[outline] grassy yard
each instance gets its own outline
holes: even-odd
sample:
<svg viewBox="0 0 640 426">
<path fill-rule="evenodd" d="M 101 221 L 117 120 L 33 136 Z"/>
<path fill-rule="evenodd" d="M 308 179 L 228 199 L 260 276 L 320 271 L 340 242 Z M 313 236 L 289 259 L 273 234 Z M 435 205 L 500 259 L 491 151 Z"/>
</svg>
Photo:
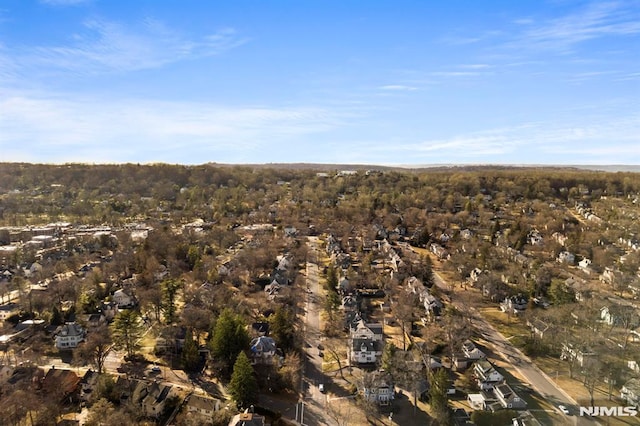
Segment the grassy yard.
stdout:
<svg viewBox="0 0 640 426">
<path fill-rule="evenodd" d="M 479 309 L 483 317 L 508 339 L 515 336 L 529 335 L 529 330 L 523 322 L 517 317 L 506 315 L 508 314 L 502 312 L 496 307 L 484 307 Z"/>
</svg>

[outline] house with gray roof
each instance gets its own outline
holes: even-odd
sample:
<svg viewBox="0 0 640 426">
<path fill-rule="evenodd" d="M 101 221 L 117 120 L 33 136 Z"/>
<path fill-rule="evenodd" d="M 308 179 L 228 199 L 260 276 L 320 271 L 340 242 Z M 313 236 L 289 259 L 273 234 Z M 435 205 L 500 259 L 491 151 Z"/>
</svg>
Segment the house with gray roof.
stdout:
<svg viewBox="0 0 640 426">
<path fill-rule="evenodd" d="M 369 339 L 356 338 L 351 340 L 349 358 L 351 363 L 356 364 L 369 364 L 376 363 L 378 359 L 382 356 L 383 342 Z"/>
<path fill-rule="evenodd" d="M 72 349 L 77 347 L 79 343 L 85 340 L 86 332 L 81 325 L 75 322 L 67 322 L 58 329 L 55 334 L 55 344 L 56 348 L 64 350 L 65 349 Z"/>
<path fill-rule="evenodd" d="M 503 407 L 507 409 L 526 409 L 527 403 L 522 398 L 518 396 L 508 384 L 504 383 L 495 386 L 493 390 L 496 397 Z"/>
<path fill-rule="evenodd" d="M 250 343 L 250 358 L 253 364 L 263 364 L 268 365 L 273 364 L 276 360 L 277 347 L 273 338 L 266 336 L 261 336 L 253 339 Z"/>
</svg>

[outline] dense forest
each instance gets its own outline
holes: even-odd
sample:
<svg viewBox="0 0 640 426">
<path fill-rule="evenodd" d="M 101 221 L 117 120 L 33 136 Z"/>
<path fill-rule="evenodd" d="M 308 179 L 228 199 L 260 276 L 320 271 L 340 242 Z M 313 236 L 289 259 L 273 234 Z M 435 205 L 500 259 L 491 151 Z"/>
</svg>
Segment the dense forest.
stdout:
<svg viewBox="0 0 640 426">
<path fill-rule="evenodd" d="M 0 221 L 7 225 L 19 225 L 29 221 L 41 222 L 42 214 L 49 220 L 86 221 L 119 224 L 132 218 L 157 215 L 158 211 L 172 212 L 173 219 L 200 217 L 207 221 L 221 221 L 232 218 L 245 218 L 279 201 L 288 200 L 288 205 L 280 207 L 290 211 L 294 218 L 322 223 L 325 208 L 335 209 L 334 220 L 362 218 L 363 223 L 393 214 L 405 214 L 409 208 L 453 214 L 478 204 L 479 196 L 492 195 L 492 202 L 485 207 L 494 209 L 508 201 L 526 201 L 598 199 L 601 195 L 622 196 L 639 193 L 640 175 L 632 173 L 609 173 L 569 169 L 543 168 L 460 168 L 401 171 L 397 170 L 385 171 L 369 170 L 353 175 L 331 174 L 331 178 L 318 177 L 315 171 L 281 168 L 206 165 L 190 166 L 160 164 L 154 165 L 85 165 L 81 164 L 53 165 L 9 164 L 0 164 Z"/>
</svg>

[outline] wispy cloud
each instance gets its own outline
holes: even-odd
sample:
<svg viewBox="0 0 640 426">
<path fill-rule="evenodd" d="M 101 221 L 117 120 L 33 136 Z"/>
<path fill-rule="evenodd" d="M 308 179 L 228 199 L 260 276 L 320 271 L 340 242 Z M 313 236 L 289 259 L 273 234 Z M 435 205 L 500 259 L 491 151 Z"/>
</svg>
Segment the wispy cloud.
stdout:
<svg viewBox="0 0 640 426">
<path fill-rule="evenodd" d="M 464 64 L 459 66 L 459 68 L 466 69 L 471 69 L 476 70 L 483 69 L 487 69 L 492 67 L 491 65 L 482 63 L 479 63 L 475 64 Z"/>
<path fill-rule="evenodd" d="M 69 157 L 79 161 L 174 161 L 178 158 L 189 158 L 191 162 L 195 160 L 209 161 L 216 152 L 241 152 L 258 149 L 266 152 L 282 142 L 290 142 L 309 135 L 325 132 L 343 125 L 346 118 L 342 113 L 317 107 L 228 107 L 205 103 L 132 99 L 115 101 L 91 98 L 71 98 L 67 95 L 53 96 L 40 96 L 0 90 L 0 149 L 7 158 L 20 158 L 26 161 L 37 161 L 44 157 L 54 161 L 70 161 Z M 95 152 L 101 152 L 101 157 L 96 156 Z"/>
<path fill-rule="evenodd" d="M 418 89 L 418 88 L 414 86 L 402 85 L 399 84 L 395 85 L 389 85 L 381 86 L 379 89 L 387 91 L 414 91 Z"/>
<path fill-rule="evenodd" d="M 440 162 L 463 162 L 471 160 L 478 162 L 512 162 L 516 151 L 521 159 L 529 159 L 529 163 L 577 164 L 586 163 L 614 164 L 637 163 L 640 159 L 640 153 L 637 148 L 640 144 L 640 115 L 636 114 L 615 119 L 595 118 L 588 124 L 581 122 L 572 123 L 532 122 L 510 127 L 498 128 L 458 135 L 447 138 L 427 140 L 415 143 L 398 143 L 393 145 L 394 151 L 413 153 L 414 158 L 417 162 L 422 158 L 438 158 Z M 381 145 L 380 150 L 388 149 Z"/>
<path fill-rule="evenodd" d="M 578 73 L 573 75 L 568 78 L 568 82 L 577 84 L 596 79 L 603 77 L 607 77 L 617 79 L 615 76 L 619 75 L 621 73 L 619 71 L 609 70 L 603 71 L 594 71 L 584 72 Z"/>
<path fill-rule="evenodd" d="M 627 73 L 616 79 L 618 81 L 623 81 L 636 80 L 640 79 L 640 72 L 637 72 L 633 73 Z"/>
<path fill-rule="evenodd" d="M 526 46 L 535 48 L 559 50 L 564 51 L 569 50 L 577 44 L 593 39 L 610 36 L 621 36 L 634 35 L 640 33 L 640 18 L 637 7 L 626 7 L 624 3 L 616 2 L 596 2 L 589 4 L 586 8 L 559 18 L 553 19 L 539 25 L 533 25 L 523 33 L 521 38 L 513 43 L 513 47 L 519 47 Z"/>
<path fill-rule="evenodd" d="M 465 77 L 476 76 L 482 74 L 481 72 L 475 71 L 434 71 L 436 72 L 431 72 L 430 75 L 436 77 Z"/>
<path fill-rule="evenodd" d="M 29 55 L 20 57 L 21 62 L 38 67 L 44 66 L 62 70 L 88 74 L 105 72 L 132 71 L 159 67 L 166 64 L 190 58 L 213 56 L 246 43 L 246 38 L 239 37 L 233 28 L 224 28 L 194 41 L 168 28 L 161 22 L 149 19 L 136 28 L 127 27 L 119 23 L 101 20 L 91 20 L 84 23 L 85 33 L 74 35 L 73 42 L 65 46 L 41 46 L 33 49 Z"/>
</svg>

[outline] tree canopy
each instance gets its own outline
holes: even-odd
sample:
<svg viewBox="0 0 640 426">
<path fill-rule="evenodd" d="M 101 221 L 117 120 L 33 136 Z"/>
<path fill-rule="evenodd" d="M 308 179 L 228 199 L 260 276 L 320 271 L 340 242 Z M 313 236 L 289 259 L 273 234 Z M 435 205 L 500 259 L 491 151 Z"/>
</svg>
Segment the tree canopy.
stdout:
<svg viewBox="0 0 640 426">
<path fill-rule="evenodd" d="M 254 375 L 254 371 L 248 358 L 244 352 L 240 352 L 234 364 L 229 387 L 229 392 L 232 398 L 240 408 L 245 408 L 257 401 L 258 385 Z"/>
<path fill-rule="evenodd" d="M 213 336 L 210 343 L 212 354 L 216 360 L 220 363 L 223 370 L 230 370 L 238 355 L 242 350 L 246 349 L 249 343 L 249 338 L 244 321 L 239 315 L 235 314 L 228 308 L 223 310 L 218 318 L 217 318 L 213 332 Z"/>
</svg>

